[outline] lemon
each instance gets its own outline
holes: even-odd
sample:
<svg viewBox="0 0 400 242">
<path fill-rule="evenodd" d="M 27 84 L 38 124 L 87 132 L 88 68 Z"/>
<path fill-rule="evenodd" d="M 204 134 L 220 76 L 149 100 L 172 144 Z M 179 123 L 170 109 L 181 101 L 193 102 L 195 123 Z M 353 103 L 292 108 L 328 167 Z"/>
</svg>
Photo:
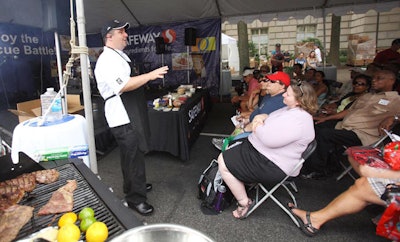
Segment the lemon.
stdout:
<svg viewBox="0 0 400 242">
<path fill-rule="evenodd" d="M 75 242 L 79 240 L 80 236 L 80 231 L 78 227 L 74 224 L 67 224 L 65 225 L 59 229 L 57 236 L 57 242 Z"/>
<path fill-rule="evenodd" d="M 68 213 L 63 214 L 60 218 L 58 222 L 58 225 L 60 228 L 66 225 L 67 224 L 74 224 L 77 220 L 77 216 L 76 214 L 72 212 L 68 212 Z"/>
<path fill-rule="evenodd" d="M 90 225 L 92 225 L 95 221 L 96 223 L 96 219 L 93 217 L 89 217 L 87 218 L 83 218 L 85 219 L 81 220 L 80 225 L 80 229 L 82 232 L 86 232 Z"/>
<path fill-rule="evenodd" d="M 93 209 L 89 207 L 86 207 L 84 208 L 80 211 L 78 216 L 79 218 L 79 220 L 83 220 L 84 218 L 93 217 L 94 217 L 94 211 Z"/>
<path fill-rule="evenodd" d="M 86 232 L 86 241 L 89 242 L 104 242 L 108 237 L 108 229 L 105 223 L 101 222 L 95 222 L 91 225 L 90 225 Z"/>
</svg>

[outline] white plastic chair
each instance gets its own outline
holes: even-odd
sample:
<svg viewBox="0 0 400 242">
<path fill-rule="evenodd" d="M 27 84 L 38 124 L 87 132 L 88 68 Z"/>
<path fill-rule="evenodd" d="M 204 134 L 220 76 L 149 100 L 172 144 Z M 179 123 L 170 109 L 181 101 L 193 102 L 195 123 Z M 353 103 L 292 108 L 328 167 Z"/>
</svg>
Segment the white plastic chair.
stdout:
<svg viewBox="0 0 400 242">
<path fill-rule="evenodd" d="M 278 188 L 283 187 L 287 192 L 291 198 L 296 207 L 297 203 L 295 197 L 287 185 L 291 186 L 295 192 L 298 192 L 297 188 L 294 181 L 290 179 L 295 177 L 288 175 L 272 188 L 269 190 L 266 189 L 265 186 L 260 183 L 256 184 L 249 189 L 256 188 L 256 195 L 255 204 L 252 208 L 247 214 L 246 217 L 247 217 L 257 209 L 266 199 L 270 198 L 285 212 L 289 215 L 295 224 L 299 227 L 300 225 L 295 217 L 291 213 L 286 206 L 283 205 L 273 194 Z M 291 174 L 295 171 L 302 166 L 306 159 L 313 153 L 316 148 L 317 144 L 316 140 L 313 140 L 307 147 L 303 153 L 297 165 L 293 168 L 289 174 Z M 264 192 L 264 196 L 260 197 L 260 188 Z"/>
</svg>

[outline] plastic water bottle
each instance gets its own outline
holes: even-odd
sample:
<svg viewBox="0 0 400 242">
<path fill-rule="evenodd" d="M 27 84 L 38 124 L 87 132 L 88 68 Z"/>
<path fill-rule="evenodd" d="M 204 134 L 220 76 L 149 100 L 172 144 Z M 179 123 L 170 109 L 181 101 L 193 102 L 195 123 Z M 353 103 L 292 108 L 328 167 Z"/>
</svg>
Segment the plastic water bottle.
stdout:
<svg viewBox="0 0 400 242">
<path fill-rule="evenodd" d="M 220 212 L 223 210 L 223 200 L 224 194 L 226 191 L 226 187 L 224 185 L 220 185 L 220 187 L 219 185 L 217 189 L 218 191 L 217 196 L 217 200 L 215 204 L 215 211 Z"/>
<path fill-rule="evenodd" d="M 45 121 L 51 121 L 49 122 L 57 121 L 62 119 L 62 112 L 61 97 L 57 96 L 57 92 L 54 91 L 54 88 L 47 88 L 46 92 L 45 93 L 41 95 L 40 100 L 41 98 L 42 115 L 43 117 L 46 113 L 46 112 L 51 104 L 53 103 L 53 104 L 50 109 L 45 118 Z M 54 103 L 53 99 L 55 99 Z"/>
</svg>

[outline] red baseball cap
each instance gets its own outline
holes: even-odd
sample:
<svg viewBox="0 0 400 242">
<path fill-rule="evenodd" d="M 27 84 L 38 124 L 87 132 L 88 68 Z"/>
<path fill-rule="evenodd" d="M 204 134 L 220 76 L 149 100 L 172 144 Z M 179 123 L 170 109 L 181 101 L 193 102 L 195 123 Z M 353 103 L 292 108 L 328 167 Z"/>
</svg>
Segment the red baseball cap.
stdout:
<svg viewBox="0 0 400 242">
<path fill-rule="evenodd" d="M 281 81 L 287 88 L 290 84 L 291 79 L 290 77 L 287 73 L 279 71 L 276 72 L 272 74 L 269 74 L 265 76 L 268 79 L 274 81 Z"/>
</svg>

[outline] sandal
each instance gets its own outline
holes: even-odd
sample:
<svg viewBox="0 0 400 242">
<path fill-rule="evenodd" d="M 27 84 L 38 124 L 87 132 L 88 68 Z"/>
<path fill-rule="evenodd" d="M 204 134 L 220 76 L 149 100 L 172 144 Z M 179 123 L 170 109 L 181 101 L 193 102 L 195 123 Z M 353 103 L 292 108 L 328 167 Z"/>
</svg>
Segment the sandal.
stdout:
<svg viewBox="0 0 400 242">
<path fill-rule="evenodd" d="M 302 219 L 291 210 L 298 208 L 294 206 L 290 206 L 290 204 L 288 204 L 289 210 L 291 214 L 295 217 L 298 222 L 300 226 L 301 227 L 299 227 L 304 234 L 310 237 L 312 237 L 316 235 L 319 231 L 319 229 L 317 229 L 312 225 L 310 217 L 311 212 L 310 211 L 306 211 L 306 217 L 307 223 L 304 223 Z"/>
<path fill-rule="evenodd" d="M 248 213 L 255 204 L 252 200 L 253 199 L 249 199 L 247 204 L 246 205 L 242 205 L 238 203 L 237 204 L 238 207 L 237 208 L 234 212 L 236 211 L 238 216 L 238 217 L 233 216 L 235 217 L 235 218 L 243 220 L 243 219 L 247 218 Z"/>
</svg>

